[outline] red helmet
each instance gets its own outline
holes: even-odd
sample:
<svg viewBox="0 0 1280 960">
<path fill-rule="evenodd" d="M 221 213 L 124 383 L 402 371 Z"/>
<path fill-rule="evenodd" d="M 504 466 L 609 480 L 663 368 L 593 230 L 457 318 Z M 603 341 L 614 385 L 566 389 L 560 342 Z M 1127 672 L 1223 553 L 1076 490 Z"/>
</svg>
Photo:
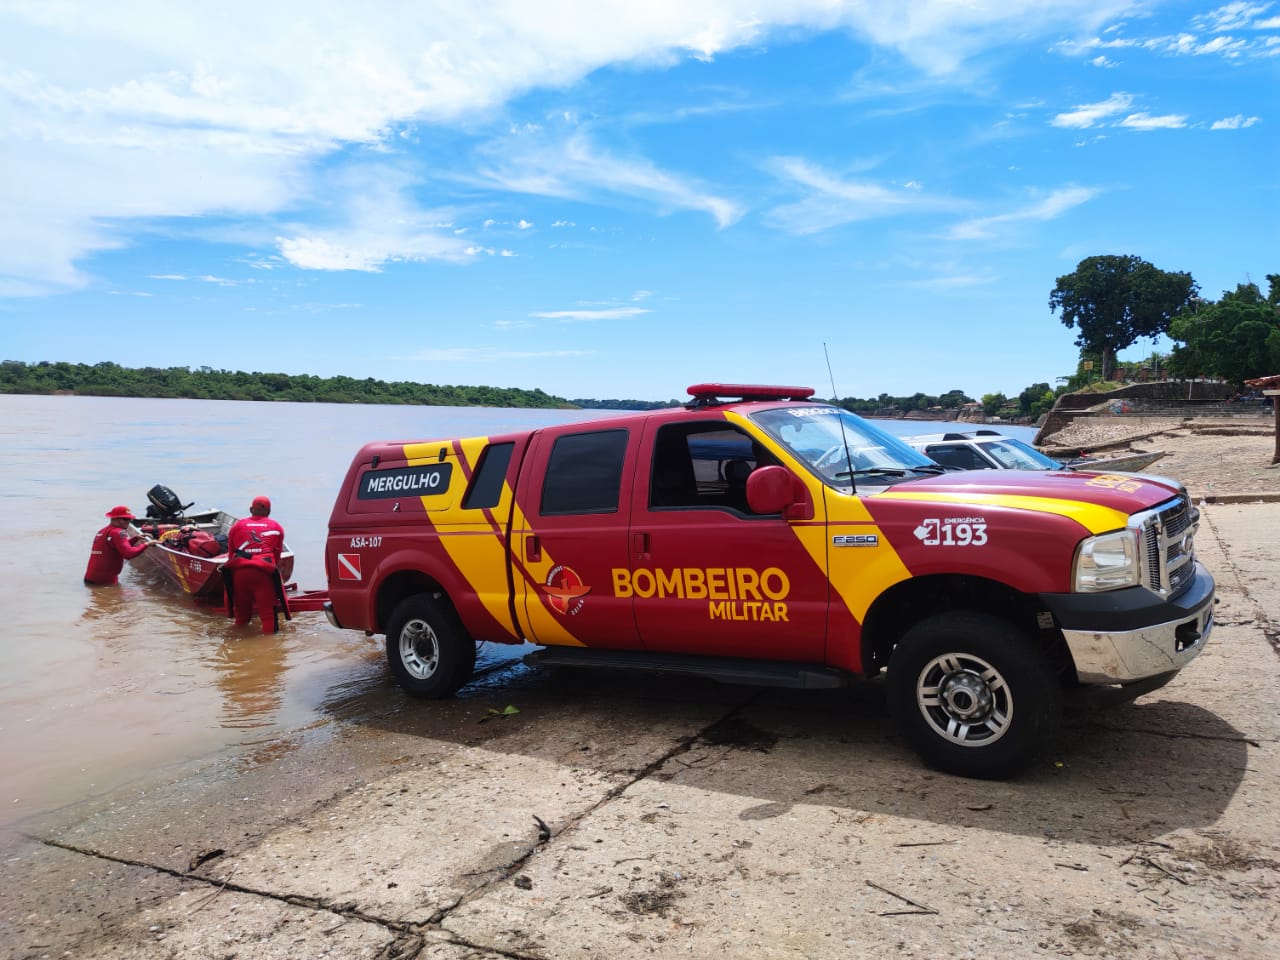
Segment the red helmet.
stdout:
<svg viewBox="0 0 1280 960">
<path fill-rule="evenodd" d="M 121 505 L 111 508 L 105 515 L 107 518 L 114 519 L 124 518 L 130 520 L 136 520 L 129 507 Z"/>
</svg>

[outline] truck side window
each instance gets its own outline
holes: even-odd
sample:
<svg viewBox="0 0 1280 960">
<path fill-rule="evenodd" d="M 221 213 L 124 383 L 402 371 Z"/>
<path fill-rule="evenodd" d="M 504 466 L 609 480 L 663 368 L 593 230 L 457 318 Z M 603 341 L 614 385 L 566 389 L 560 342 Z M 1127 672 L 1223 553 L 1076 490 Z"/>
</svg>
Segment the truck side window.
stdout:
<svg viewBox="0 0 1280 960">
<path fill-rule="evenodd" d="M 514 442 L 488 445 L 481 455 L 469 488 L 462 502 L 462 509 L 480 509 L 496 507 L 499 503 L 507 470 L 513 452 Z"/>
<path fill-rule="evenodd" d="M 622 470 L 628 443 L 628 432 L 624 430 L 609 430 L 588 433 L 564 435 L 555 440 L 549 459 L 542 492 L 540 511 L 542 515 L 609 513 L 616 512 L 618 508 Z"/>
<path fill-rule="evenodd" d="M 990 469 L 991 465 L 977 452 L 967 445 L 959 444 L 955 445 L 938 445 L 927 447 L 926 454 L 934 461 L 945 466 L 951 466 L 966 469 Z"/>
<path fill-rule="evenodd" d="M 658 430 L 655 441 L 648 506 L 653 509 L 692 507 L 726 507 L 741 513 L 750 513 L 745 494 L 746 478 L 758 466 L 775 461 L 747 435 L 736 428 L 720 422 L 699 421 L 691 424 L 667 424 Z"/>
</svg>

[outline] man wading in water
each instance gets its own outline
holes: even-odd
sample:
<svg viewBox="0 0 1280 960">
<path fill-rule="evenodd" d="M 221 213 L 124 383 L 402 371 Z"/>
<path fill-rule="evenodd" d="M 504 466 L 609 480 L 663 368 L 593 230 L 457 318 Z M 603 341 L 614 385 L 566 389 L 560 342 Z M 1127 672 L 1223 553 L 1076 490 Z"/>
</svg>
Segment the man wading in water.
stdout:
<svg viewBox="0 0 1280 960">
<path fill-rule="evenodd" d="M 84 576 L 84 584 L 92 586 L 116 584 L 124 562 L 142 554 L 153 541 L 149 538 L 139 536 L 129 537 L 125 530 L 135 518 L 127 506 L 116 506 L 106 513 L 109 523 L 95 534 L 87 567 Z"/>
<path fill-rule="evenodd" d="M 228 550 L 230 557 L 224 567 L 224 575 L 229 574 L 229 606 L 237 626 L 247 626 L 256 610 L 261 621 L 263 634 L 277 633 L 276 603 L 279 598 L 283 606 L 283 595 L 278 567 L 284 544 L 284 531 L 280 524 L 270 518 L 271 502 L 266 496 L 253 498 L 249 516 L 236 522 L 228 531 Z"/>
</svg>

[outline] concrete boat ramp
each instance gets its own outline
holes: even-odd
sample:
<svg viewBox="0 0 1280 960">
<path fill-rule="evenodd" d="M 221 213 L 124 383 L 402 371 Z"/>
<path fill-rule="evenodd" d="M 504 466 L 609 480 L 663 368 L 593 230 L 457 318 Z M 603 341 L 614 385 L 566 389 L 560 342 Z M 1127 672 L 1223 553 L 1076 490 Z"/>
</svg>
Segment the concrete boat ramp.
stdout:
<svg viewBox="0 0 1280 960">
<path fill-rule="evenodd" d="M 1052 755 L 1019 781 L 992 784 L 931 773 L 894 737 L 874 686 L 853 691 L 775 691 L 672 678 L 512 668 L 495 671 L 452 702 L 410 703 L 387 682 L 365 693 L 361 720 L 330 725 L 332 732 L 264 744 L 251 756 L 215 757 L 6 832 L 0 899 L 0 956 L 103 958 L 543 958 L 1103 957 L 1273 957 L 1280 938 L 1280 589 L 1279 503 L 1207 505 L 1199 552 L 1219 581 L 1218 625 L 1206 652 L 1167 688 L 1103 713 L 1079 704 Z"/>
</svg>

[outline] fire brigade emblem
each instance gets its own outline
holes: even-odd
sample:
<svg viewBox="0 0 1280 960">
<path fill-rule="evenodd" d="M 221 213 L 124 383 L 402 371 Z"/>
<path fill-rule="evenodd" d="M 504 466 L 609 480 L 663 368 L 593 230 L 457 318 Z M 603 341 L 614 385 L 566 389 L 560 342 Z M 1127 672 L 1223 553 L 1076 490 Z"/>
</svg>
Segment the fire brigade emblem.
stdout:
<svg viewBox="0 0 1280 960">
<path fill-rule="evenodd" d="M 584 584 L 580 576 L 573 569 L 557 564 L 549 572 L 543 590 L 549 604 L 554 611 L 563 615 L 574 616 L 580 611 L 591 588 Z"/>
</svg>

